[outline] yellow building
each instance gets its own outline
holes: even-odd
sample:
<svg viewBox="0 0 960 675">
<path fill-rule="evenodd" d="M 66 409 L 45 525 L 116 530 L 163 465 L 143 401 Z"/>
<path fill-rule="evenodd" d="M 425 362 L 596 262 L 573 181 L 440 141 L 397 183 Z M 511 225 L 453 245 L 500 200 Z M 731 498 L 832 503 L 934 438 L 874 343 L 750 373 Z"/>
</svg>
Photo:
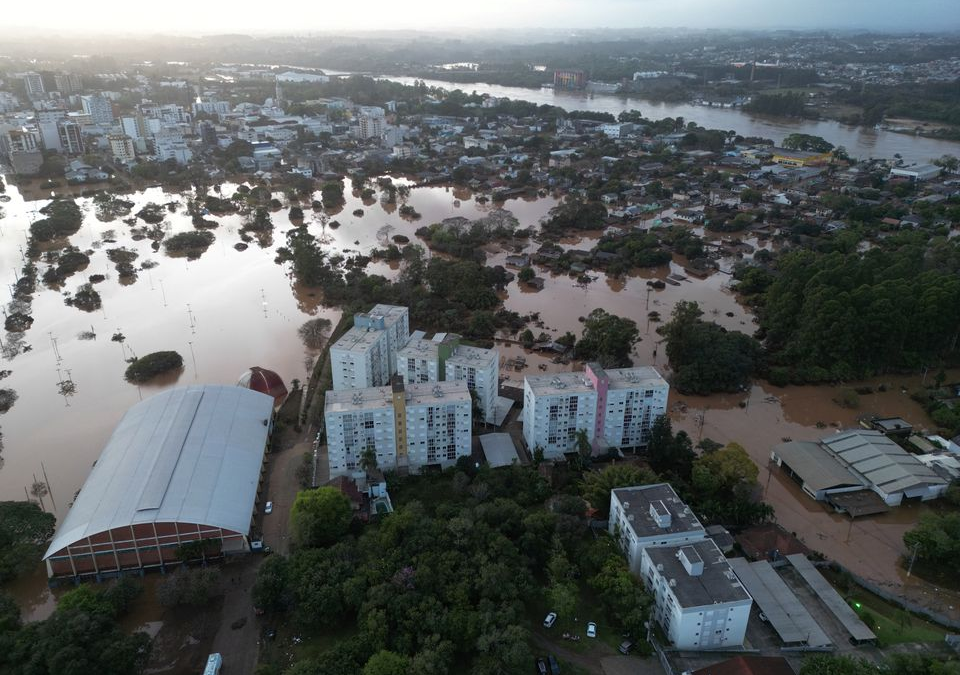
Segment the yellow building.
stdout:
<svg viewBox="0 0 960 675">
<path fill-rule="evenodd" d="M 793 166 L 797 167 L 821 165 L 829 162 L 832 156 L 830 152 L 824 152 L 820 153 L 795 150 L 791 150 L 784 148 L 772 148 L 772 159 L 775 163 L 787 166 Z"/>
</svg>

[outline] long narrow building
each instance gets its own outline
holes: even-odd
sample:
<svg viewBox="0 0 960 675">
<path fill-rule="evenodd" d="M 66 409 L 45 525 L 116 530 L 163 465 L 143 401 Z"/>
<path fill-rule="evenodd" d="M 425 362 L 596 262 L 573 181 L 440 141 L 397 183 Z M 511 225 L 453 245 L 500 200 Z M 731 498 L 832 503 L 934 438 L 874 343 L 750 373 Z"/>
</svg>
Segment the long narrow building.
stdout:
<svg viewBox="0 0 960 675">
<path fill-rule="evenodd" d="M 44 556 L 49 577 L 99 577 L 181 563 L 184 556 L 209 558 L 249 550 L 249 535 L 260 492 L 265 449 L 272 427 L 273 397 L 241 387 L 205 385 L 171 389 L 140 402 L 124 415 L 102 452 Z"/>
</svg>

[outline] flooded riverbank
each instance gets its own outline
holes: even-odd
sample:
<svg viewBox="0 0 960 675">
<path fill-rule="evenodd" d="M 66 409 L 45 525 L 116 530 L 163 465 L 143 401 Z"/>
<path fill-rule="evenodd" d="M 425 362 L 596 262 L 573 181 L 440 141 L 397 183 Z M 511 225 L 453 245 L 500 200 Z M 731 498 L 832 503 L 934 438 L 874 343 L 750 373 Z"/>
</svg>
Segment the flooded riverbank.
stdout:
<svg viewBox="0 0 960 675">
<path fill-rule="evenodd" d="M 648 100 L 635 96 L 590 93 L 545 87 L 537 89 L 476 83 L 459 83 L 400 76 L 383 76 L 388 80 L 408 85 L 421 80 L 429 87 L 440 87 L 448 90 L 459 89 L 466 92 L 560 107 L 569 111 L 576 110 L 611 113 L 615 116 L 621 112 L 636 109 L 649 119 L 675 118 L 680 117 L 709 129 L 733 130 L 740 135 L 769 138 L 778 143 L 793 132 L 819 136 L 836 145 L 845 147 L 851 158 L 892 158 L 899 154 L 906 163 L 922 163 L 945 154 L 960 155 L 960 143 L 862 126 L 847 125 L 831 120 L 804 120 L 754 115 L 740 108 L 726 108 Z"/>
</svg>

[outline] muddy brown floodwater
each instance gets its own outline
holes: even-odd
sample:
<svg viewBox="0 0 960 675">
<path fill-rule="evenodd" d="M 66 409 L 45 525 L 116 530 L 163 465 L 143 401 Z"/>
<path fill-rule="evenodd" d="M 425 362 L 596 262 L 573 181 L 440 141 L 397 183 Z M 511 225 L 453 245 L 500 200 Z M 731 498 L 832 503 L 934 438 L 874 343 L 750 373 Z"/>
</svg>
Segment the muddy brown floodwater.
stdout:
<svg viewBox="0 0 960 675">
<path fill-rule="evenodd" d="M 233 249 L 241 240 L 242 215 L 205 216 L 218 222 L 215 243 L 196 261 L 152 251 L 149 240 L 133 241 L 130 227 L 119 218 L 104 223 L 97 219 L 92 198 L 77 198 L 85 217 L 82 228 L 66 242 L 90 253 L 90 264 L 56 289 L 39 284 L 30 311 L 35 321 L 23 338 L 30 351 L 0 357 L 0 369 L 13 371 L 1 384 L 17 391 L 19 398 L 11 410 L 0 417 L 4 446 L 0 476 L 0 499 L 24 499 L 26 489 L 47 470 L 51 495 L 44 500 L 46 508 L 62 519 L 118 420 L 134 403 L 167 387 L 195 383 L 234 383 L 249 366 L 258 365 L 276 370 L 287 382 L 305 379 L 313 353 L 303 347 L 296 330 L 307 318 L 324 316 L 336 324 L 342 314 L 339 309 L 323 307 L 317 290 L 297 288 L 286 269 L 274 264 L 277 247 L 284 243 L 284 232 L 291 227 L 286 206 L 272 214 L 275 227 L 272 238 L 260 245 L 255 239 L 244 252 Z M 305 201 L 306 222 L 330 252 L 364 251 L 387 244 L 392 234 L 404 234 L 414 241 L 416 228 L 452 215 L 479 218 L 495 207 L 492 203 L 477 203 L 471 194 L 442 187 L 414 188 L 407 202 L 423 215 L 416 221 L 400 218 L 396 205 L 382 205 L 378 197 L 365 203 L 346 190 L 346 204 L 334 213 L 314 214 Z M 28 228 L 49 200 L 26 201 L 17 188 L 6 181 L 9 200 L 0 204 L 0 277 L 5 285 L 14 283 L 21 267 Z M 122 377 L 130 355 L 169 349 L 178 351 L 185 360 L 183 371 L 141 387 L 127 384 Z M 167 234 L 194 229 L 185 209 L 188 196 L 151 188 L 123 197 L 134 202 L 133 214 L 149 203 L 179 202 L 175 212 L 165 211 L 163 226 Z M 41 618 L 53 610 L 53 600 L 41 570 L 12 586 L 27 619 Z M 88 313 L 64 304 L 62 292 L 74 290 L 95 273 L 107 277 L 95 287 L 102 297 L 102 309 Z M 135 283 L 121 283 L 105 250 L 123 246 L 138 253 L 135 267 L 148 260 L 157 266 L 140 271 Z M 533 200 L 511 200 L 506 204 L 524 226 L 535 226 L 558 199 L 551 197 Z M 395 277 L 399 267 L 373 263 L 367 271 Z M 68 379 L 76 385 L 74 395 L 61 397 L 58 382 Z M 222 196 L 232 196 L 237 185 L 223 184 Z M 123 344 L 110 340 L 117 331 L 126 336 Z M 80 332 L 95 332 L 94 340 L 79 339 Z M 10 336 L 0 332 L 4 345 L 10 347 Z M 10 298 L 4 287 L 3 307 Z M 335 229 L 328 224 L 335 219 L 341 224 Z M 38 264 L 41 277 L 48 265 Z M 363 208 L 363 217 L 352 213 Z"/>
<path fill-rule="evenodd" d="M 243 216 L 205 216 L 218 222 L 215 243 L 196 261 L 152 251 L 149 240 L 132 241 L 130 227 L 121 220 L 98 221 L 91 198 L 79 198 L 85 224 L 68 242 L 90 252 L 90 266 L 68 279 L 61 290 L 38 286 L 31 310 L 35 322 L 24 336 L 31 350 L 0 361 L 0 369 L 13 371 L 2 385 L 17 390 L 20 399 L 0 420 L 5 445 L 0 472 L 0 499 L 18 499 L 45 467 L 52 494 L 44 504 L 61 519 L 119 419 L 132 404 L 166 387 L 195 383 L 233 383 L 248 366 L 259 365 L 278 371 L 285 381 L 305 378 L 314 354 L 304 349 L 295 331 L 308 317 L 323 316 L 336 323 L 342 312 L 323 306 L 320 291 L 298 287 L 274 258 L 290 225 L 285 207 L 273 213 L 273 238 L 238 252 Z M 745 396 L 686 398 L 688 412 L 674 414 L 676 427 L 723 442 L 735 440 L 743 444 L 761 468 L 761 481 L 781 523 L 807 542 L 868 577 L 890 584 L 902 583 L 896 562 L 902 551 L 901 536 L 926 506 L 910 506 L 854 525 L 814 503 L 792 483 L 766 468 L 771 446 L 786 436 L 812 439 L 831 431 L 817 428 L 816 423 L 851 425 L 854 414 L 830 402 L 836 391 L 818 386 L 780 390 L 758 385 Z M 501 295 L 507 308 L 525 314 L 537 312 L 542 325 L 530 327 L 557 337 L 567 331 L 581 335 L 581 319 L 597 307 L 638 321 L 642 339 L 634 351 L 635 363 L 653 365 L 670 375 L 651 311 L 666 320 L 679 300 L 698 301 L 708 318 L 727 328 L 752 333 L 755 328 L 753 314 L 738 304 L 728 274 L 716 273 L 702 280 L 685 274 L 683 258 L 675 257 L 670 264 L 614 279 L 597 272 L 590 284 L 578 285 L 574 278 L 537 268 L 547 285 L 539 293 L 512 281 Z M 413 188 L 406 201 L 422 215 L 418 220 L 402 219 L 395 204 L 382 204 L 380 196 L 364 201 L 346 189 L 346 205 L 332 212 L 314 213 L 304 201 L 305 222 L 330 253 L 367 253 L 401 234 L 416 242 L 415 229 L 457 214 L 472 219 L 485 215 L 496 205 L 478 202 L 469 190 L 440 187 Z M 12 285 L 18 272 L 27 229 L 46 200 L 25 201 L 16 187 L 8 186 L 0 227 L 0 277 Z M 123 381 L 126 357 L 166 349 L 178 350 L 186 363 L 181 373 L 140 388 Z M 27 620 L 47 616 L 55 604 L 41 569 L 11 586 Z M 184 210 L 188 196 L 151 188 L 129 195 L 135 213 L 147 203 L 179 202 L 175 212 L 165 212 L 164 227 L 168 234 L 194 229 Z M 521 355 L 527 360 L 524 367 L 502 371 L 509 384 L 522 386 L 523 374 L 577 368 L 502 342 L 502 363 Z M 882 395 L 862 397 L 862 408 L 927 424 L 921 409 L 897 389 Z M 104 308 L 89 314 L 64 304 L 61 292 L 74 290 L 93 273 L 107 276 L 98 286 Z M 157 266 L 140 272 L 135 283 L 120 283 L 105 250 L 121 246 L 137 251 L 136 266 L 149 259 Z M 516 216 L 521 227 L 536 227 L 558 198 L 513 199 L 502 205 Z M 147 601 L 130 621 L 156 631 L 160 608 Z M 591 248 L 602 233 L 594 230 L 563 240 L 564 248 Z M 400 272 L 397 264 L 372 263 L 366 271 L 394 278 Z M 487 247 L 489 265 L 503 264 L 509 252 L 495 244 Z M 60 396 L 58 381 L 72 379 L 77 391 L 69 397 Z M 646 282 L 674 275 L 675 282 L 658 291 Z M 695 415 L 704 408 L 708 411 L 701 431 Z M 529 254 L 540 245 L 531 239 L 521 246 Z M 231 196 L 237 185 L 223 184 L 222 196 Z M 80 340 L 82 330 L 96 333 L 96 340 Z M 729 271 L 736 259 L 722 259 L 720 268 Z M 117 331 L 126 337 L 122 344 L 110 340 Z"/>
</svg>

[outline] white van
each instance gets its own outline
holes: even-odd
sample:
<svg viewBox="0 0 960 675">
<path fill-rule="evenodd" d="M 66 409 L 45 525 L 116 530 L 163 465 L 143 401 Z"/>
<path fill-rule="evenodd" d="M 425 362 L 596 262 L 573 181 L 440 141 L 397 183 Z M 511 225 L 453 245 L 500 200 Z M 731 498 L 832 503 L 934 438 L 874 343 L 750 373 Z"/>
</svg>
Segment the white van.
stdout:
<svg viewBox="0 0 960 675">
<path fill-rule="evenodd" d="M 219 675 L 222 665 L 222 657 L 220 653 L 214 653 L 209 655 L 203 675 Z"/>
</svg>

